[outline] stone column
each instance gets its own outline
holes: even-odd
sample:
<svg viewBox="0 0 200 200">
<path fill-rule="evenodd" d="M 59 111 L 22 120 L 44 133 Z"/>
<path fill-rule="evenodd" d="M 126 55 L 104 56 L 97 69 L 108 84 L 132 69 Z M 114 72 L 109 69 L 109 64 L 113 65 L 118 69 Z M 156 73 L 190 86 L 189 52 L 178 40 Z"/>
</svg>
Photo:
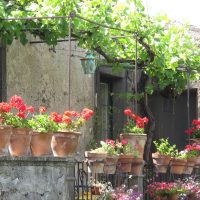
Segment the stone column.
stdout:
<svg viewBox="0 0 200 200">
<path fill-rule="evenodd" d="M 44 157 L 11 157 L 8 156 L 4 157 L 0 157 L 0 199 L 3 200 L 74 200 L 74 188 L 75 172 L 74 170 L 75 162 L 73 158 L 66 158 Z"/>
</svg>

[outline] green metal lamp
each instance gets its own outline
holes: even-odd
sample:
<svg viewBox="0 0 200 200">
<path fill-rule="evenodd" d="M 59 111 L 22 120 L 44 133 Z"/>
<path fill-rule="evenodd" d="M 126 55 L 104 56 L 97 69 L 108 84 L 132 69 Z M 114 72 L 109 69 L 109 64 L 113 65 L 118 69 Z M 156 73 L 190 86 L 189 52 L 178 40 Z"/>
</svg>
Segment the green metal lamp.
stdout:
<svg viewBox="0 0 200 200">
<path fill-rule="evenodd" d="M 97 66 L 96 62 L 96 58 L 94 56 L 91 52 L 86 52 L 86 53 L 85 57 L 80 59 L 81 60 L 81 64 L 83 68 L 85 74 L 94 74 Z"/>
</svg>

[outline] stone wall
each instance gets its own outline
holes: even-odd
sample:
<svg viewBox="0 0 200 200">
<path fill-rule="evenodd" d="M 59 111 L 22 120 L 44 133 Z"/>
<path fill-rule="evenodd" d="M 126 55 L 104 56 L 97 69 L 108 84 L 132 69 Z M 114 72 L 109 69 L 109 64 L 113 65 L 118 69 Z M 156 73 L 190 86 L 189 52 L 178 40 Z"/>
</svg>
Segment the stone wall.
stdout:
<svg viewBox="0 0 200 200">
<path fill-rule="evenodd" d="M 0 199 L 3 200 L 66 200 L 70 200 L 74 199 L 74 182 L 75 178 L 74 169 L 75 161 L 71 158 L 65 158 L 43 157 L 0 157 Z"/>
<path fill-rule="evenodd" d="M 68 42 L 59 43 L 52 51 L 52 46 L 42 43 L 29 43 L 24 46 L 18 41 L 14 41 L 11 46 L 7 46 L 6 60 L 7 66 L 7 98 L 8 98 L 15 94 L 20 95 L 27 103 L 36 107 L 36 108 L 42 105 L 46 106 L 48 112 L 53 111 L 63 112 L 62 111 L 68 108 L 68 93 L 69 95 L 68 86 L 69 86 L 68 81 Z M 71 61 L 70 87 L 71 91 L 71 109 L 78 111 L 85 107 L 93 108 L 94 104 L 94 75 L 89 76 L 85 75 L 81 66 L 80 57 L 85 56 L 85 51 L 77 47 L 76 43 L 72 43 L 72 49 L 71 53 L 73 54 Z M 93 122 L 91 121 L 82 131 L 84 134 L 80 140 L 81 148 L 84 147 L 93 131 L 92 126 Z M 39 39 L 29 35 L 28 36 L 29 41 L 38 41 Z"/>
</svg>

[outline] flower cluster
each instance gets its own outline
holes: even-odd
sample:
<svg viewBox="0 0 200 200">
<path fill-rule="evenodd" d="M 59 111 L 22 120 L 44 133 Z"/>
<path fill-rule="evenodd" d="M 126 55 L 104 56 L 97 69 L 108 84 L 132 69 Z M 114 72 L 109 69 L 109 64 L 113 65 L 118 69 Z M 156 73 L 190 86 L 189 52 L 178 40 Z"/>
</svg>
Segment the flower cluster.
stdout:
<svg viewBox="0 0 200 200">
<path fill-rule="evenodd" d="M 34 112 L 34 110 L 33 106 L 27 106 L 24 102 L 22 98 L 20 96 L 14 95 L 9 99 L 9 103 L 3 102 L 0 103 L 0 118 L 1 124 L 6 125 L 10 125 L 16 128 L 19 127 L 23 128 L 24 127 L 30 127 L 28 123 L 28 119 L 27 118 L 29 114 Z"/>
<path fill-rule="evenodd" d="M 148 119 L 147 117 L 142 118 L 139 116 L 134 114 L 131 109 L 128 108 L 124 110 L 124 114 L 127 118 L 127 120 L 125 124 L 123 129 L 124 133 L 144 133 L 144 129 L 146 123 L 147 124 L 149 120 Z"/>
<path fill-rule="evenodd" d="M 169 195 L 181 193 L 181 189 L 180 185 L 174 182 L 154 182 L 150 184 L 147 187 L 146 193 L 150 196 L 151 199 L 160 199 L 160 197 L 168 196 Z"/>
<path fill-rule="evenodd" d="M 104 141 L 100 141 L 101 147 L 99 148 L 103 148 L 101 149 L 109 155 L 117 155 L 118 153 L 116 148 L 116 144 L 114 140 L 108 139 L 106 139 L 105 143 Z"/>
<path fill-rule="evenodd" d="M 110 182 L 100 183 L 95 181 L 91 182 L 92 189 L 94 190 L 94 188 L 99 189 L 99 197 L 97 197 L 97 199 L 114 200 L 141 200 L 143 196 L 144 195 L 140 192 L 138 192 L 138 188 L 135 184 L 133 187 L 133 188 L 128 189 L 125 185 L 119 186 L 121 187 L 114 188 Z"/>
<path fill-rule="evenodd" d="M 185 146 L 185 152 L 188 158 L 189 157 L 195 157 L 199 155 L 200 155 L 200 145 L 195 143 L 194 143 L 191 145 L 189 144 Z"/>
<path fill-rule="evenodd" d="M 31 128 L 35 131 L 41 132 L 45 132 L 68 131 L 77 131 L 94 113 L 93 111 L 87 108 L 84 108 L 81 113 L 79 113 L 75 111 L 66 111 L 61 115 L 56 112 L 51 112 L 51 114 L 50 115 L 46 114 L 46 108 L 42 106 L 38 109 L 39 114 L 33 114 L 34 112 L 34 107 L 32 106 L 27 106 L 24 102 L 22 98 L 19 96 L 15 95 L 10 98 L 8 103 L 6 102 L 1 102 L 0 105 L 0 123 L 3 125 L 9 125 L 15 128 Z M 34 115 L 30 117 L 30 113 Z"/>
<path fill-rule="evenodd" d="M 100 147 L 97 148 L 92 150 L 92 152 L 100 153 L 107 153 L 109 155 L 127 154 L 131 154 L 135 157 L 138 157 L 139 153 L 136 147 L 134 148 L 127 140 L 123 139 L 114 141 L 115 140 L 109 139 L 104 140 L 106 141 L 100 141 Z"/>
<path fill-rule="evenodd" d="M 54 132 L 58 131 L 58 127 L 57 123 L 53 121 L 49 115 L 44 112 L 46 112 L 46 108 L 42 106 L 38 109 L 39 114 L 34 114 L 33 116 L 28 122 L 30 126 L 33 130 L 34 131 L 42 133 L 53 132 Z"/>
<path fill-rule="evenodd" d="M 94 113 L 91 109 L 85 108 L 80 112 L 82 113 L 79 113 L 75 111 L 65 111 L 62 115 L 57 113 L 58 112 L 51 112 L 50 117 L 50 119 L 57 123 L 60 131 L 75 131 L 79 129 L 84 123 L 90 119 L 90 118 Z"/>
<path fill-rule="evenodd" d="M 189 135 L 193 138 L 200 138 L 200 120 L 198 120 L 194 119 L 192 122 L 192 127 L 186 130 L 185 133 Z"/>
<path fill-rule="evenodd" d="M 186 200 L 195 200 L 200 199 L 200 187 L 199 180 L 195 180 L 194 178 L 190 177 L 191 178 L 186 178 L 182 180 L 178 180 L 175 182 L 179 185 L 182 190 L 182 192 L 181 196 Z"/>
<path fill-rule="evenodd" d="M 111 196 L 113 200 L 138 200 L 142 199 L 142 195 L 143 197 L 142 193 L 141 193 L 137 191 L 137 187 L 129 189 L 126 188 L 125 185 L 121 185 L 123 186 L 117 188 L 111 192 Z"/>
</svg>

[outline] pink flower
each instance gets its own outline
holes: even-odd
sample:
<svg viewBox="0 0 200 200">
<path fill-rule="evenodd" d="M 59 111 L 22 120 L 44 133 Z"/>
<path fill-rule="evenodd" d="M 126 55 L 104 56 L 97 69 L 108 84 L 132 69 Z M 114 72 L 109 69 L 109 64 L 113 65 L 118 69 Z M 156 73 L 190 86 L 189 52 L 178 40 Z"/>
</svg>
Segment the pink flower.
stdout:
<svg viewBox="0 0 200 200">
<path fill-rule="evenodd" d="M 106 143 L 112 146 L 116 145 L 115 144 L 115 141 L 110 139 L 106 139 Z"/>
<path fill-rule="evenodd" d="M 133 113 L 132 112 L 131 109 L 128 108 L 124 110 L 124 115 L 129 116 Z"/>
<path fill-rule="evenodd" d="M 128 141 L 124 139 L 121 141 L 122 146 L 123 145 L 129 144 L 128 143 Z"/>
</svg>

